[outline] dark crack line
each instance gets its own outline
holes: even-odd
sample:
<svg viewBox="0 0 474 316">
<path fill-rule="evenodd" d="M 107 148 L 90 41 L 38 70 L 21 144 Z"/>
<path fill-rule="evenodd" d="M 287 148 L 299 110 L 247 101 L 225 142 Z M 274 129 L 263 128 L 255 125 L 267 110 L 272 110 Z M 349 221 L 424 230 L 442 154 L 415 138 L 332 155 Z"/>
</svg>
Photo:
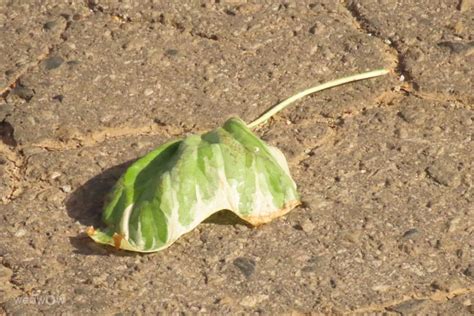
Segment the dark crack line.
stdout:
<svg viewBox="0 0 474 316">
<path fill-rule="evenodd" d="M 20 145 L 19 147 L 14 135 L 14 126 L 9 123 L 6 118 L 0 122 L 0 142 L 7 146 L 7 150 L 13 158 L 9 157 L 9 160 L 13 162 L 15 170 L 11 174 L 14 180 L 14 184 L 10 193 L 5 199 L 10 202 L 14 201 L 17 195 L 21 193 L 21 185 L 26 178 L 26 170 L 27 162 Z M 52 44 L 45 49 L 45 52 L 39 55 L 36 59 L 37 60 L 30 63 L 20 71 L 17 74 L 10 84 L 5 87 L 0 93 L 0 97 L 3 98 L 5 103 L 8 103 L 8 96 L 14 88 L 21 87 L 21 78 L 32 70 L 39 66 L 46 59 L 62 44 L 68 40 L 65 34 L 74 21 L 68 17 L 62 16 L 66 21 L 65 27 L 59 35 L 59 42 Z M 8 113 L 7 117 L 11 115 Z"/>
<path fill-rule="evenodd" d="M 17 143 L 14 137 L 14 129 L 12 125 L 7 121 L 4 118 L 4 120 L 0 122 L 0 141 L 1 141 L 5 144 L 12 147 L 16 147 Z"/>
<path fill-rule="evenodd" d="M 390 50 L 395 51 L 396 55 L 397 65 L 394 71 L 399 74 L 400 78 L 404 78 L 404 81 L 408 83 L 412 86 L 414 90 L 419 91 L 419 86 L 414 79 L 414 77 L 407 64 L 405 56 L 399 43 L 391 38 L 384 38 L 382 35 L 361 12 L 358 6 L 358 3 L 352 0 L 347 0 L 349 1 L 345 1 L 345 7 L 361 30 L 366 33 L 379 39 L 379 40 L 390 48 Z M 386 40 L 391 41 L 388 44 Z"/>
</svg>

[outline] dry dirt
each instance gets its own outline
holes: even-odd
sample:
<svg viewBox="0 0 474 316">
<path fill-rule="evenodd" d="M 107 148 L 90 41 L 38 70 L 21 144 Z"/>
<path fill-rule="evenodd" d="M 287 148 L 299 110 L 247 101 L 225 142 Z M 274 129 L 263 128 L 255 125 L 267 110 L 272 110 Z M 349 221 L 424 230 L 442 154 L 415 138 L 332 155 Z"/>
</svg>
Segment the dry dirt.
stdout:
<svg viewBox="0 0 474 316">
<path fill-rule="evenodd" d="M 473 129 L 474 2 L 470 0 L 249 1 L 243 0 L 187 1 L 0 1 L 0 312 L 11 315 L 56 314 L 150 314 L 154 312 L 251 313 L 302 313 L 343 314 L 362 313 L 470 315 L 474 313 Z M 384 67 L 393 70 L 389 76 L 343 86 L 308 97 L 279 114 L 257 133 L 285 153 L 305 204 L 262 228 L 251 228 L 226 213 L 214 216 L 165 251 L 147 255 L 133 254 L 94 244 L 83 233 L 87 225 L 98 225 L 104 195 L 129 163 L 167 140 L 213 128 L 235 114 L 249 122 L 273 104 L 301 90 L 331 79 Z"/>
</svg>

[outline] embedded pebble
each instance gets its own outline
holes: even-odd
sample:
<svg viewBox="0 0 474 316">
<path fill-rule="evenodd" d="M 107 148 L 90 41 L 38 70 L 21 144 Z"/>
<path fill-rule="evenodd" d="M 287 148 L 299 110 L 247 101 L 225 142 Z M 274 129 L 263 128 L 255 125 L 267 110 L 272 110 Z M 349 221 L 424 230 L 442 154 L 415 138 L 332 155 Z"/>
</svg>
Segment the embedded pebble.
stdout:
<svg viewBox="0 0 474 316">
<path fill-rule="evenodd" d="M 420 232 L 415 228 L 413 228 L 408 230 L 403 234 L 403 238 L 406 239 L 416 239 L 420 236 Z"/>
<path fill-rule="evenodd" d="M 383 284 L 381 285 L 377 285 L 372 287 L 372 291 L 373 290 L 377 292 L 384 292 L 388 291 L 391 287 L 389 285 L 385 285 Z"/>
<path fill-rule="evenodd" d="M 247 258 L 243 257 L 237 257 L 233 262 L 234 265 L 243 273 L 245 277 L 249 277 L 254 273 L 256 265 L 256 262 L 252 259 Z"/>
<path fill-rule="evenodd" d="M 449 187 L 457 187 L 460 183 L 460 177 L 458 171 L 451 161 L 448 161 L 444 159 L 440 159 L 435 161 L 435 163 L 427 168 L 426 171 L 429 177 L 439 184 Z"/>
<path fill-rule="evenodd" d="M 50 178 L 54 180 L 55 179 L 61 176 L 61 173 L 57 171 L 55 171 L 51 173 Z"/>
<path fill-rule="evenodd" d="M 43 64 L 46 70 L 51 70 L 59 67 L 63 64 L 64 60 L 62 57 L 58 56 L 52 56 L 54 57 L 50 57 L 43 61 Z"/>
<path fill-rule="evenodd" d="M 11 93 L 26 101 L 30 101 L 33 97 L 34 95 L 34 91 L 31 89 L 27 87 L 23 86 L 18 86 L 13 89 L 12 89 Z"/>
<path fill-rule="evenodd" d="M 43 23 L 43 28 L 44 30 L 49 31 L 53 30 L 57 24 L 57 22 L 55 21 L 49 21 L 44 24 Z"/>
<path fill-rule="evenodd" d="M 14 237 L 22 237 L 26 235 L 27 233 L 27 231 L 25 229 L 21 228 L 17 230 L 14 235 L 16 236 Z"/>
<path fill-rule="evenodd" d="M 464 272 L 465 275 L 470 277 L 473 278 L 474 278 L 474 265 L 472 264 L 468 266 L 469 267 L 465 269 Z"/>
<path fill-rule="evenodd" d="M 72 190 L 72 189 L 71 185 L 63 185 L 62 187 L 61 185 L 61 190 L 66 193 L 70 193 Z"/>
<path fill-rule="evenodd" d="M 168 56 L 174 56 L 178 54 L 178 50 L 174 49 L 169 49 L 165 51 L 165 55 Z"/>
<path fill-rule="evenodd" d="M 302 230 L 307 233 L 309 233 L 313 231 L 315 227 L 311 220 L 307 219 L 301 224 L 301 226 Z"/>
<path fill-rule="evenodd" d="M 153 90 L 148 88 L 148 89 L 145 90 L 144 93 L 145 96 L 149 96 L 153 94 L 154 92 Z"/>
<path fill-rule="evenodd" d="M 240 305 L 247 307 L 253 307 L 262 302 L 268 299 L 269 297 L 268 295 L 258 294 L 256 295 L 252 295 L 244 297 L 240 302 Z"/>
<path fill-rule="evenodd" d="M 456 217 L 450 220 L 449 221 L 447 225 L 447 231 L 450 233 L 454 232 L 459 226 L 460 221 L 461 223 L 461 217 Z"/>
</svg>

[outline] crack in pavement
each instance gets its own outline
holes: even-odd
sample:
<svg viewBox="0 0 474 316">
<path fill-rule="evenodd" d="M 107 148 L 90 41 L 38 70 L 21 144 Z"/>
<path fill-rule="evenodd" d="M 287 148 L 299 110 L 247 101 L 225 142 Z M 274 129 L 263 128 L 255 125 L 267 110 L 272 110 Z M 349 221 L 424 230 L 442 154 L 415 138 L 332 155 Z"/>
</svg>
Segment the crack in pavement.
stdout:
<svg viewBox="0 0 474 316">
<path fill-rule="evenodd" d="M 86 151 L 90 156 L 95 155 L 99 151 L 104 148 L 108 148 L 109 144 L 115 144 L 112 142 L 119 140 L 123 140 L 125 144 L 130 139 L 135 138 L 140 139 L 140 137 L 144 138 L 147 136 L 152 136 L 181 137 L 185 137 L 186 133 L 193 132 L 199 132 L 195 126 L 190 126 L 186 127 L 181 125 L 175 121 L 176 123 L 171 122 L 172 124 L 168 125 L 160 123 L 155 124 L 150 122 L 144 124 L 150 124 L 143 126 L 138 126 L 137 127 L 138 123 L 134 123 L 128 120 L 125 124 L 130 126 L 103 127 L 105 128 L 95 126 L 91 132 L 83 130 L 78 131 L 77 134 L 67 138 L 66 140 L 61 140 L 61 138 L 54 138 L 54 136 L 48 136 L 44 139 L 34 141 L 26 144 L 22 144 L 20 139 L 18 146 L 9 147 L 4 144 L 0 144 L 0 151 L 3 154 L 2 148 L 7 154 L 9 156 L 4 160 L 8 160 L 7 177 L 14 173 L 16 177 L 13 182 L 15 187 L 9 196 L 10 202 L 14 200 L 21 193 L 20 189 L 27 191 L 29 187 L 33 187 L 32 191 L 33 191 L 30 198 L 30 192 L 25 192 L 23 195 L 32 200 L 36 199 L 40 200 L 39 205 L 44 205 L 49 208 L 56 207 L 56 202 L 52 202 L 46 199 L 42 200 L 41 195 L 47 196 L 55 194 L 53 191 L 47 191 L 57 185 L 51 183 L 34 173 L 29 173 L 28 168 L 35 165 L 35 158 L 30 158 L 27 149 L 33 147 L 37 147 L 36 150 L 32 150 L 31 153 L 35 152 L 37 153 L 39 152 L 41 156 L 47 151 L 51 151 L 55 153 L 51 155 L 44 155 L 47 157 L 44 159 L 56 159 L 56 156 L 64 156 L 66 157 L 61 159 L 69 159 L 77 151 L 81 151 L 76 149 L 80 148 L 97 146 L 93 149 L 95 150 Z M 366 89 L 362 91 L 366 94 L 364 96 L 364 100 L 355 102 L 354 101 L 350 101 L 344 104 L 339 108 L 340 105 L 338 103 L 338 109 L 332 112 L 331 117 L 326 116 L 317 114 L 313 115 L 306 115 L 306 117 L 299 117 L 296 115 L 297 119 L 295 119 L 292 127 L 298 128 L 303 125 L 305 126 L 316 122 L 321 123 L 321 130 L 324 131 L 320 133 L 321 137 L 302 141 L 295 139 L 294 142 L 301 142 L 297 145 L 303 145 L 303 150 L 300 154 L 299 152 L 288 162 L 295 168 L 300 168 L 300 175 L 304 175 L 305 168 L 305 164 L 310 162 L 308 161 L 305 162 L 306 158 L 306 154 L 313 151 L 317 156 L 317 152 L 329 150 L 334 152 L 337 147 L 331 147 L 331 145 L 334 141 L 334 139 L 339 137 L 339 139 L 345 135 L 346 135 L 344 128 L 348 127 L 343 125 L 343 120 L 353 118 L 364 114 L 364 112 L 374 109 L 376 110 L 373 112 L 378 112 L 377 108 L 381 108 L 380 112 L 384 112 L 394 114 L 396 111 L 393 106 L 396 105 L 400 107 L 405 105 L 405 101 L 409 99 L 406 95 L 412 95 L 413 97 L 424 98 L 428 98 L 434 100 L 448 102 L 461 102 L 454 105 L 468 109 L 473 107 L 468 102 L 464 101 L 464 103 L 457 99 L 450 98 L 450 95 L 440 95 L 428 93 L 421 93 L 415 89 L 416 83 L 414 85 L 414 78 L 411 78 L 408 71 L 410 70 L 405 63 L 403 54 L 401 52 L 399 47 L 400 43 L 390 44 L 381 37 L 380 34 L 373 32 L 378 36 L 374 36 L 373 40 L 369 41 L 373 44 L 378 43 L 373 50 L 374 54 L 387 54 L 390 60 L 384 59 L 386 63 L 391 65 L 391 70 L 392 68 L 399 78 L 402 74 L 407 80 L 406 82 L 397 84 L 396 82 L 392 84 L 392 80 L 387 81 L 387 86 L 377 91 L 383 90 L 382 92 L 378 93 L 370 89 L 366 93 Z M 89 279 L 85 280 L 90 276 L 87 273 L 91 272 L 93 279 L 95 278 L 94 273 L 100 273 L 104 271 L 100 267 L 96 270 L 87 270 L 88 267 L 96 265 L 97 262 L 92 255 L 93 251 L 89 251 L 90 253 L 86 256 L 74 257 L 77 255 L 73 253 L 67 247 L 65 251 L 64 245 L 60 244 L 59 246 L 55 246 L 50 248 L 46 248 L 42 251 L 51 257 L 46 257 L 47 261 L 51 259 L 51 261 L 46 262 L 52 265 L 59 264 L 56 269 L 52 269 L 48 272 L 49 271 L 42 266 L 41 265 L 41 269 L 38 269 L 38 273 L 44 273 L 44 270 L 51 274 L 64 270 L 64 267 L 71 267 L 75 269 L 75 263 L 69 258 L 71 257 L 75 260 L 79 260 L 79 265 L 78 263 L 79 270 L 76 269 L 75 273 L 78 271 L 81 273 L 83 272 L 81 266 L 85 267 L 84 274 L 77 273 L 77 275 L 71 276 L 67 275 L 70 280 L 66 278 L 66 285 L 67 287 L 71 280 L 72 284 L 76 284 L 78 289 L 77 293 L 74 287 L 72 296 L 73 303 L 76 303 L 76 299 L 82 295 L 79 291 L 82 290 L 87 289 L 88 292 L 82 292 L 84 293 L 88 293 L 82 296 L 86 299 L 89 300 L 98 294 L 90 291 L 95 291 L 96 288 L 103 293 L 110 294 L 110 287 L 114 288 L 118 288 L 120 293 L 122 284 L 118 282 L 122 280 L 116 275 L 120 275 L 120 271 L 118 272 L 107 272 L 107 283 L 102 284 L 93 282 L 89 282 Z M 360 303 L 353 303 L 353 300 L 343 307 L 342 314 L 370 313 L 379 313 L 398 312 L 400 304 L 408 304 L 414 300 L 415 303 L 419 301 L 434 302 L 433 304 L 440 302 L 445 302 L 450 300 L 458 296 L 462 296 L 453 301 L 455 302 L 459 300 L 459 299 L 463 300 L 465 298 L 461 295 L 468 295 L 473 293 L 474 289 L 471 287 L 463 287 L 465 284 L 462 283 L 456 286 L 461 287 L 452 291 L 452 289 L 444 291 L 435 290 L 425 291 L 415 287 L 415 290 L 411 290 L 404 288 L 398 288 L 393 292 L 389 291 L 386 296 L 384 295 L 377 296 L 379 304 L 371 304 L 370 300 L 358 301 Z M 128 279 L 123 279 L 123 286 L 134 286 L 133 281 L 142 281 L 144 277 L 148 276 L 150 271 L 155 271 L 157 265 L 152 263 L 163 261 L 158 257 L 154 256 L 154 257 L 149 256 L 140 258 L 144 259 L 139 265 L 137 262 L 135 267 L 131 265 L 129 266 L 131 271 L 128 276 Z M 76 228 L 65 228 L 59 225 L 55 224 L 52 227 L 51 224 L 43 224 L 43 222 L 48 222 L 43 220 L 46 216 L 50 216 L 50 213 L 44 213 L 47 214 L 43 216 L 41 212 L 40 215 L 45 217 L 38 217 L 38 230 L 35 225 L 31 225 L 33 232 L 31 238 L 44 238 L 44 233 L 59 234 L 63 228 L 68 233 L 58 236 L 66 240 L 64 243 L 68 243 L 66 237 L 75 237 L 74 232 Z M 25 281 L 20 279 L 15 281 L 14 286 L 16 287 L 24 293 L 30 295 L 30 293 L 26 293 L 27 290 L 26 285 L 28 282 L 32 283 L 34 287 L 42 291 L 46 291 L 52 288 L 59 288 L 57 289 L 62 290 L 60 285 L 64 283 L 64 280 L 53 278 L 48 279 L 44 278 L 44 279 L 39 278 L 35 280 L 33 277 L 33 282 L 28 281 L 25 277 Z M 227 282 L 225 273 L 227 268 L 225 265 L 230 260 L 228 255 L 234 255 L 230 252 L 222 254 L 224 253 L 222 251 L 218 250 L 216 258 L 219 259 L 221 256 L 225 256 L 221 266 L 217 266 L 217 268 L 209 273 L 208 271 L 202 268 L 191 271 L 189 275 L 191 278 L 198 274 L 198 280 L 201 272 L 206 280 L 205 283 L 207 283 L 207 278 L 209 274 L 210 283 L 219 276 L 224 275 L 222 278 L 222 282 Z M 72 31 L 66 32 L 68 25 L 66 28 L 61 32 L 60 37 L 61 43 L 58 39 L 57 41 L 56 38 L 57 33 L 55 33 L 54 40 L 55 46 L 51 46 L 47 51 L 45 56 L 35 62 L 33 61 L 30 68 L 26 70 L 22 69 L 20 70 L 25 71 L 24 75 L 28 75 L 28 72 L 36 67 L 53 52 L 59 48 L 67 45 L 66 41 L 68 40 L 67 37 Z M 372 30 L 370 25 L 365 25 L 364 22 L 365 18 L 360 16 L 359 17 L 353 12 L 350 10 L 354 10 L 358 13 L 357 8 L 349 10 L 346 6 L 347 11 L 351 12 L 352 19 L 350 19 L 355 26 L 362 32 L 366 32 L 364 33 L 369 34 L 373 31 Z M 162 266 L 179 261 L 182 257 L 183 248 L 180 246 L 177 251 L 171 253 L 171 260 L 168 255 Z M 284 299 L 288 299 L 289 303 L 293 302 L 294 295 L 301 294 L 301 291 L 299 294 L 298 291 L 302 288 L 289 288 L 289 290 L 283 288 L 283 293 L 285 294 Z M 265 129 L 271 129 L 273 128 L 272 124 L 279 121 L 280 125 L 285 123 L 286 115 L 282 115 L 269 122 L 270 124 L 266 125 Z M 14 254 L 12 261 L 18 261 L 17 256 L 21 259 L 22 251 L 21 253 L 22 248 L 13 248 L 12 246 L 11 251 L 8 247 L 6 250 Z M 12 208 L 12 210 L 17 210 L 21 212 L 26 212 L 25 204 L 19 198 L 15 203 L 16 208 Z M 125 309 L 135 307 L 133 300 L 125 299 L 126 300 L 121 302 L 121 307 Z M 264 264 L 265 259 L 260 264 L 259 268 L 264 276 L 268 273 L 273 273 L 273 270 L 269 269 L 268 270 Z M 143 286 L 148 284 L 142 282 L 137 284 L 142 287 L 140 293 L 146 290 L 152 290 L 156 288 L 156 284 L 151 284 L 145 288 Z M 35 269 L 36 267 L 29 263 L 22 262 L 20 263 L 15 263 L 16 267 L 20 266 L 25 269 Z M 178 294 L 181 301 L 178 303 L 189 304 L 185 306 L 191 306 L 192 302 L 189 301 L 189 298 L 184 295 Z M 126 17 L 117 16 L 110 14 L 111 19 L 125 23 L 132 22 L 128 21 Z M 0 314 L 2 314 L 2 311 L 12 313 L 15 307 L 9 306 L 2 306 L 0 303 Z M 203 237 L 201 241 L 208 244 L 202 247 L 206 247 L 211 244 L 207 240 L 212 241 L 213 235 L 206 240 L 207 234 L 203 233 L 200 237 Z M 62 207 L 55 211 L 57 212 L 61 211 L 62 216 L 66 216 L 64 212 L 62 199 L 61 201 L 57 202 Z M 204 258 L 203 265 L 205 267 L 212 265 L 211 259 Z M 171 302 L 172 305 L 176 296 L 173 293 L 172 296 L 166 297 L 165 296 L 164 300 Z M 132 257 L 129 262 L 127 257 L 127 260 L 119 260 L 121 266 L 126 263 L 127 265 L 132 263 Z M 97 1 L 89 0 L 85 0 L 85 5 L 96 5 Z M 330 229 L 334 229 L 343 228 L 342 226 L 333 226 L 330 223 L 326 225 Z M 310 293 L 308 296 L 308 302 L 315 298 L 317 298 L 316 294 Z M 171 21 L 166 21 L 166 26 L 170 28 L 180 26 L 173 25 Z M 115 261 L 115 255 L 107 254 L 108 257 L 105 257 L 105 259 Z M 68 171 L 67 176 L 73 178 L 74 178 L 78 175 L 74 175 L 74 171 Z M 92 12 L 98 15 L 96 16 L 107 14 L 98 9 L 95 9 L 98 12 Z M 293 146 L 293 141 L 290 137 L 285 145 L 289 146 Z M 61 168 L 61 160 L 59 159 L 53 163 Z M 321 244 L 326 243 L 326 239 L 322 238 L 317 242 Z M 20 274 L 23 272 L 20 268 L 16 268 L 14 272 Z M 63 155 L 56 154 L 58 152 L 67 151 L 71 149 L 71 152 L 67 152 Z M 94 185 L 92 190 L 101 192 L 100 190 L 96 190 L 99 186 Z M 364 295 L 373 295 L 369 288 L 368 293 L 361 293 Z M 19 82 L 21 75 L 17 79 L 18 81 L 13 82 L 13 85 L 21 83 Z M 321 297 L 326 300 L 326 294 L 322 291 Z M 62 195 L 58 194 L 59 199 L 69 195 L 60 194 Z M 236 301 L 240 299 L 240 297 L 236 295 L 236 297 L 231 299 Z M 324 220 L 325 213 L 322 213 L 322 215 L 317 214 Z M 312 255 L 315 253 L 309 253 L 303 252 L 305 256 L 308 255 Z M 448 267 L 448 271 L 450 274 L 453 269 L 452 267 Z M 347 1 L 346 5 L 353 4 L 354 6 L 354 2 Z M 384 44 L 384 46 L 378 45 L 380 39 Z M 438 273 L 446 273 L 444 266 L 443 269 Z M 368 248 L 367 252 L 370 253 L 374 248 Z M 270 232 L 268 230 L 263 232 L 264 236 Z M 265 248 L 255 248 L 259 251 L 267 249 Z M 440 238 L 443 238 L 443 243 L 446 238 L 442 234 Z M 328 243 L 323 247 L 327 247 L 329 250 L 330 245 Z M 63 253 L 56 251 L 58 249 L 63 249 Z M 202 305 L 207 307 L 207 303 L 203 301 Z M 378 233 L 378 226 L 374 226 L 377 228 L 373 229 Z M 223 303 L 228 298 L 226 297 L 222 298 Z M 43 160 L 39 160 L 38 165 L 39 167 Z M 316 303 L 313 307 L 314 311 L 317 308 Z M 436 104 L 440 105 L 439 103 L 432 102 L 434 107 Z M 302 182 L 303 185 L 307 185 L 309 182 Z M 22 237 L 27 241 L 29 236 Z M 365 118 L 361 118 L 363 122 L 367 122 Z M 7 193 L 10 193 L 11 185 L 10 185 Z M 353 295 L 358 293 L 352 293 L 348 292 L 349 295 Z M 74 29 L 75 27 L 71 20 L 69 27 L 72 23 Z M 408 283 L 409 285 L 412 279 L 408 279 Z M 332 265 L 328 268 L 338 267 Z M 443 140 L 444 141 L 452 141 L 451 139 Z M 175 275 L 171 275 L 175 280 L 176 281 Z M 200 36 L 199 34 L 195 34 L 192 36 Z M 86 198 L 84 198 L 84 202 L 88 202 Z M 112 281 L 109 282 L 109 274 Z M 302 275 L 302 279 L 304 279 L 306 275 Z M 185 289 L 180 293 L 186 293 Z M 90 306 L 94 305 L 90 302 L 88 302 Z M 61 21 L 61 26 L 60 28 L 61 30 L 63 25 Z M 294 166 L 300 164 L 304 164 L 301 166 Z M 210 256 L 214 254 L 209 251 Z M 366 276 L 361 274 L 361 277 L 363 278 Z M 165 284 L 167 279 L 163 278 Z M 189 31 L 189 28 L 186 32 L 191 32 L 194 30 Z M 382 125 L 381 128 L 385 128 L 385 125 Z M 358 146 L 358 143 L 354 143 L 355 146 Z M 42 153 L 39 149 L 45 150 Z M 21 246 L 22 244 L 17 241 L 17 243 Z M 101 303 L 103 303 L 102 297 L 98 297 L 102 300 Z M 166 307 L 160 306 L 165 309 L 170 307 Z M 235 309 L 228 309 L 235 312 Z M 72 38 L 70 42 L 75 42 Z M 101 172 L 106 168 L 101 168 Z M 304 214 L 304 216 L 308 217 L 308 214 Z M 304 237 L 304 239 L 309 239 L 309 237 Z M 249 251 L 255 251 L 255 249 L 251 249 Z M 298 239 L 299 240 L 303 240 L 303 237 Z M 89 8 L 93 11 L 95 8 Z M 391 60 L 393 60 L 393 65 L 391 64 Z M 447 106 L 445 103 L 441 106 Z M 266 131 L 264 130 L 257 133 L 264 132 Z M 406 139 L 406 141 L 411 141 L 410 139 Z M 434 140 L 437 142 L 440 140 L 436 139 Z M 109 153 L 109 155 L 114 155 L 113 153 Z M 47 250 L 52 252 L 50 253 L 46 252 Z M 382 255 L 383 253 L 388 250 L 383 250 Z M 454 271 L 459 270 L 456 267 Z M 174 269 L 173 271 L 169 273 L 175 273 Z M 237 287 L 236 290 L 242 290 Z M 73 304 L 66 304 L 71 306 L 75 304 Z M 357 304 L 361 304 L 363 306 L 358 306 Z M 395 78 L 394 74 L 391 79 Z M 334 100 L 331 104 L 335 104 Z M 319 132 L 319 128 L 315 130 Z M 278 232 L 278 224 L 277 228 L 276 232 Z M 273 234 L 272 230 L 269 234 Z M 39 248 L 41 251 L 41 243 Z M 262 247 L 266 247 L 265 243 Z M 420 254 L 419 258 L 423 258 Z M 54 260 L 58 260 L 57 264 Z M 288 271 L 281 270 L 286 273 Z M 169 279 L 173 282 L 173 278 Z M 337 293 L 335 289 L 333 293 Z M 98 279 L 102 276 L 97 276 Z M 86 284 L 81 284 L 82 281 Z M 349 309 L 354 308 L 354 311 Z M 349 19 L 344 18 L 345 21 Z M 207 36 L 206 33 L 202 35 Z M 336 224 L 340 225 L 338 221 Z M 376 240 L 378 239 L 374 239 L 374 244 Z M 295 244 L 300 242 L 298 240 Z M 133 296 L 128 295 L 129 298 Z M 230 305 L 232 303 L 225 303 Z M 337 304 L 331 303 L 335 306 Z M 42 122 L 43 126 L 46 125 Z M 310 135 L 309 133 L 304 136 Z M 194 245 L 191 241 L 190 244 Z M 435 143 L 435 147 L 436 145 L 439 143 Z M 43 230 L 39 230 L 40 227 Z M 384 236 L 380 238 L 386 238 Z M 226 242 L 225 238 L 223 242 Z M 315 244 L 309 244 L 311 246 Z M 87 244 L 86 247 L 90 247 Z M 288 270 L 291 272 L 294 270 Z M 214 271 L 216 275 L 213 275 Z M 179 276 L 179 273 L 175 274 Z M 272 285 L 270 284 L 270 290 Z M 249 290 L 253 290 L 250 287 Z M 178 292 L 181 289 L 177 289 Z M 305 305 L 307 303 L 303 301 Z M 319 221 L 320 217 L 317 218 Z M 464 264 L 463 261 L 460 263 Z M 49 164 L 44 164 L 47 166 Z M 347 261 L 350 263 L 352 261 Z M 184 272 L 189 272 L 185 270 Z M 368 276 L 370 279 L 370 274 Z M 219 297 L 219 302 L 221 299 Z M 234 305 L 233 301 L 229 301 L 233 303 Z M 364 301 L 366 305 L 364 306 Z M 256 306 L 259 308 L 261 306 Z M 329 126 L 330 128 L 325 127 Z M 84 280 L 81 279 L 84 277 Z M 124 292 L 127 294 L 127 291 Z M 353 30 L 351 33 L 353 34 Z M 64 165 L 62 168 L 64 169 Z M 84 177 L 87 175 L 83 175 Z M 34 195 L 36 192 L 36 196 Z M 320 238 L 318 235 L 318 239 Z M 46 258 L 42 258 L 43 260 Z M 175 270 L 179 272 L 181 271 Z M 323 291 L 325 291 L 323 287 Z M 213 296 L 207 295 L 211 297 Z M 421 80 L 420 78 L 417 79 Z M 10 161 L 12 164 L 11 166 Z M 110 164 L 111 162 L 107 163 Z M 374 171 L 377 172 L 378 170 Z M 171 284 L 174 282 L 169 283 Z"/>
<path fill-rule="evenodd" d="M 374 106 L 365 107 L 359 110 L 348 110 L 343 112 L 337 116 L 337 119 L 329 120 L 325 120 L 325 122 L 328 126 L 330 128 L 330 132 L 312 146 L 308 148 L 301 154 L 297 156 L 292 159 L 291 164 L 298 165 L 311 157 L 306 153 L 310 153 L 319 147 L 326 145 L 330 139 L 333 139 L 337 136 L 338 132 L 341 128 L 339 121 L 346 119 L 357 117 L 367 111 L 374 109 L 384 108 L 398 105 L 405 96 L 406 95 L 399 91 L 386 91 L 375 97 L 371 103 L 375 103 Z M 298 123 L 294 123 L 296 127 Z"/>
<path fill-rule="evenodd" d="M 87 134 L 77 135 L 66 141 L 47 139 L 29 146 L 36 147 L 49 151 L 65 151 L 79 148 L 83 148 L 95 146 L 110 140 L 116 140 L 129 137 L 148 136 L 154 136 L 163 135 L 169 137 L 180 137 L 184 136 L 188 133 L 202 133 L 206 131 L 202 129 L 196 129 L 195 126 L 187 127 L 160 123 L 136 128 L 124 126 L 109 128 Z M 386 91 L 374 98 L 374 102 L 377 106 L 369 107 L 365 107 L 359 111 L 351 110 L 346 110 L 336 116 L 341 119 L 352 117 L 359 115 L 364 111 L 385 106 L 390 106 L 394 100 L 402 98 L 401 93 L 390 91 Z M 321 121 L 332 127 L 336 126 L 338 119 L 329 119 L 325 118 Z"/>
<path fill-rule="evenodd" d="M 13 150 L 5 144 L 0 142 L 0 153 L 3 153 L 3 157 L 10 162 L 13 166 L 12 171 L 6 170 L 6 173 L 10 175 L 13 182 L 12 187 L 8 195 L 0 199 L 3 204 L 7 204 L 12 201 L 22 193 L 20 182 L 21 183 L 23 179 L 22 174 L 22 170 L 25 165 L 25 158 L 18 149 Z"/>
<path fill-rule="evenodd" d="M 2 97 L 6 103 L 7 101 L 7 97 L 11 90 L 20 85 L 20 80 L 22 76 L 23 76 L 31 70 L 39 65 L 42 61 L 46 59 L 50 52 L 50 48 L 46 47 L 45 51 L 40 54 L 36 59 L 36 60 L 31 62 L 27 64 L 18 71 L 10 82 L 4 87 L 0 89 L 0 97 Z"/>
<path fill-rule="evenodd" d="M 49 139 L 30 145 L 32 147 L 38 147 L 48 151 L 65 151 L 80 148 L 92 147 L 111 140 L 117 140 L 130 137 L 145 136 L 153 136 L 164 135 L 168 137 L 175 137 L 184 135 L 194 129 L 183 126 L 177 126 L 161 124 L 156 124 L 136 128 L 124 126 L 119 127 L 109 128 L 83 135 L 76 135 L 70 139 L 65 141 Z"/>
<path fill-rule="evenodd" d="M 464 96 L 450 97 L 440 93 L 432 92 L 409 91 L 410 94 L 417 98 L 424 100 L 442 102 L 450 103 L 450 105 L 457 108 L 461 108 L 467 110 L 474 110 L 474 100 L 473 96 L 468 96 L 470 95 Z"/>
<path fill-rule="evenodd" d="M 447 97 L 443 94 L 430 92 L 421 92 L 418 84 L 414 76 L 406 63 L 405 57 L 400 46 L 400 43 L 390 38 L 384 38 L 381 34 L 359 10 L 358 3 L 352 0 L 345 0 L 342 6 L 352 18 L 352 23 L 354 27 L 362 32 L 379 40 L 386 48 L 386 53 L 388 53 L 389 57 L 394 60 L 395 66 L 391 68 L 397 73 L 400 80 L 404 83 L 400 88 L 410 94 L 418 98 L 426 100 L 434 101 L 449 102 L 449 103 L 456 102 L 455 106 L 470 110 L 472 109 L 472 96 L 468 95 L 467 96 Z"/>
<path fill-rule="evenodd" d="M 459 288 L 448 292 L 442 291 L 436 291 L 432 295 L 428 295 L 422 296 L 415 293 L 406 295 L 401 299 L 395 300 L 380 304 L 375 304 L 362 307 L 352 310 L 343 312 L 343 314 L 350 314 L 369 313 L 380 312 L 395 311 L 396 306 L 412 300 L 418 300 L 423 301 L 427 300 L 433 302 L 439 303 L 448 301 L 458 296 L 474 293 L 474 287 L 466 287 L 464 288 Z"/>
<path fill-rule="evenodd" d="M 404 56 L 397 41 L 395 41 L 389 38 L 385 39 L 381 36 L 380 32 L 375 28 L 371 24 L 363 15 L 360 11 L 357 3 L 352 0 L 346 0 L 342 6 L 352 18 L 353 26 L 360 31 L 379 40 L 384 45 L 386 49 L 385 51 L 394 62 L 395 66 L 393 67 L 394 71 L 398 74 L 400 79 L 401 79 L 411 86 L 414 90 L 418 90 L 418 86 L 406 64 Z"/>
</svg>

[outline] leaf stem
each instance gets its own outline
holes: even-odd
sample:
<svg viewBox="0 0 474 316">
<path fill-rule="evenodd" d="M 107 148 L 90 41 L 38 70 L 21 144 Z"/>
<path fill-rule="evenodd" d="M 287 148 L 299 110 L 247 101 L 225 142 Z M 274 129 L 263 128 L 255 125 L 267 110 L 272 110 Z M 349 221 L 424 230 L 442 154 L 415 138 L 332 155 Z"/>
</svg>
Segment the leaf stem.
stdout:
<svg viewBox="0 0 474 316">
<path fill-rule="evenodd" d="M 248 124 L 248 128 L 254 128 L 261 124 L 265 123 L 267 120 L 277 113 L 281 111 L 289 105 L 297 100 L 302 98 L 308 95 L 316 92 L 334 87 L 348 83 L 361 80 L 380 76 L 388 74 L 390 71 L 386 69 L 379 69 L 373 71 L 346 77 L 334 80 L 308 89 L 300 92 L 283 101 L 270 109 L 262 115 L 259 118 Z"/>
</svg>

